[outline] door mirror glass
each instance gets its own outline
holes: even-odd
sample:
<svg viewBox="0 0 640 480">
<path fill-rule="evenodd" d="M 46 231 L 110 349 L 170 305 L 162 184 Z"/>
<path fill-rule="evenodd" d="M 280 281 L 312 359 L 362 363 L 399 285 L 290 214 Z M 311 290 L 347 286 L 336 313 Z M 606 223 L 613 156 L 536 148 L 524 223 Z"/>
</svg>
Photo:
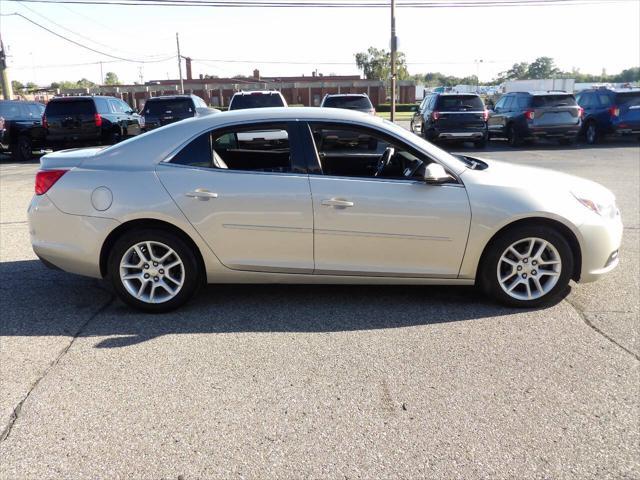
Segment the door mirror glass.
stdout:
<svg viewBox="0 0 640 480">
<path fill-rule="evenodd" d="M 431 184 L 439 184 L 444 183 L 450 180 L 450 178 L 443 166 L 437 163 L 432 163 L 426 166 L 425 171 L 424 179 L 426 183 Z"/>
</svg>

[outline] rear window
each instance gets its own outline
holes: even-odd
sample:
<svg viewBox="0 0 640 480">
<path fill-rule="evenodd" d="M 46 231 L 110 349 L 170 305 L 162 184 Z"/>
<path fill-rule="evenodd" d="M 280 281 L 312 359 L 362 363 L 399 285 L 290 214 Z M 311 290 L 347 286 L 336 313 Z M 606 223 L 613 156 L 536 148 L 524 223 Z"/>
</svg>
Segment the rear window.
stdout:
<svg viewBox="0 0 640 480">
<path fill-rule="evenodd" d="M 618 105 L 635 106 L 640 105 L 640 92 L 627 92 L 623 93 L 616 93 L 616 102 Z"/>
<path fill-rule="evenodd" d="M 235 95 L 232 100 L 229 110 L 270 107 L 283 107 L 284 105 L 279 94 L 269 94 L 255 93 L 257 94 Z"/>
<path fill-rule="evenodd" d="M 481 99 L 477 96 L 466 95 L 452 96 L 446 95 L 448 96 L 439 96 L 437 104 L 437 109 L 444 111 L 480 111 L 484 110 L 484 105 Z"/>
<path fill-rule="evenodd" d="M 572 106 L 576 106 L 577 103 L 573 95 L 568 94 L 566 95 L 538 95 L 534 96 L 532 104 L 533 107 L 551 107 Z"/>
<path fill-rule="evenodd" d="M 93 115 L 95 112 L 94 104 L 92 100 L 51 100 L 46 107 L 46 116 L 69 115 L 77 115 L 86 114 Z"/>
<path fill-rule="evenodd" d="M 193 113 L 194 109 L 192 101 L 189 99 L 173 99 L 153 100 L 151 99 L 146 102 L 144 109 L 144 113 L 148 115 L 161 115 L 166 113 L 177 114 L 189 114 Z"/>
<path fill-rule="evenodd" d="M 0 116 L 7 120 L 21 119 L 26 117 L 25 113 L 18 102 L 2 102 L 0 105 Z"/>
<path fill-rule="evenodd" d="M 337 97 L 327 97 L 324 102 L 323 106 L 330 108 L 361 109 L 365 109 L 369 110 L 374 108 L 373 107 L 368 97 L 360 96 L 351 96 Z"/>
</svg>

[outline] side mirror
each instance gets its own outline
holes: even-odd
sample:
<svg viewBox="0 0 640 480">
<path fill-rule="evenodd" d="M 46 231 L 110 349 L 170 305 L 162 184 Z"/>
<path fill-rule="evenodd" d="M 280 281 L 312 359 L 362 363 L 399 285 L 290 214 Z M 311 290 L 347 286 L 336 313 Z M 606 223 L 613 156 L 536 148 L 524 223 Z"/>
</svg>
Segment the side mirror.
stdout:
<svg viewBox="0 0 640 480">
<path fill-rule="evenodd" d="M 450 176 L 447 173 L 443 166 L 437 163 L 432 163 L 427 165 L 425 169 L 424 179 L 426 183 L 431 184 L 440 184 L 445 183 L 450 180 Z"/>
</svg>

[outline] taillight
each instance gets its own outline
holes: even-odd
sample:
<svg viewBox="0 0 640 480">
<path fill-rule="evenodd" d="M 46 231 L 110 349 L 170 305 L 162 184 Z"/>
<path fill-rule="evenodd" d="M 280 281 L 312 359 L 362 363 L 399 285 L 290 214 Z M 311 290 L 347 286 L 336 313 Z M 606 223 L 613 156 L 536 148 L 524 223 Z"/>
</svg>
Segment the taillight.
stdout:
<svg viewBox="0 0 640 480">
<path fill-rule="evenodd" d="M 44 129 L 48 128 L 48 124 L 47 120 L 46 115 L 43 115 L 42 118 L 42 125 Z"/>
<path fill-rule="evenodd" d="M 97 127 L 101 127 L 102 125 L 102 118 L 100 114 L 98 113 L 97 112 L 94 116 L 95 126 Z"/>
<path fill-rule="evenodd" d="M 483 120 L 486 121 L 488 120 L 489 116 L 489 111 L 485 109 L 483 112 Z"/>
<path fill-rule="evenodd" d="M 619 107 L 614 105 L 609 108 L 609 112 L 612 117 L 618 117 L 620 113 L 620 111 Z"/>
<path fill-rule="evenodd" d="M 535 116 L 535 114 L 534 110 L 529 110 L 525 111 L 524 115 L 527 120 L 534 120 Z"/>
<path fill-rule="evenodd" d="M 48 191 L 68 170 L 40 170 L 36 172 L 35 185 L 35 191 L 36 195 L 42 195 Z"/>
<path fill-rule="evenodd" d="M 438 111 L 433 111 L 431 114 L 431 116 L 432 120 L 437 121 L 440 117 L 440 112 Z"/>
<path fill-rule="evenodd" d="M 584 116 L 584 109 L 581 107 L 579 107 L 578 112 L 578 117 L 581 118 Z"/>
</svg>

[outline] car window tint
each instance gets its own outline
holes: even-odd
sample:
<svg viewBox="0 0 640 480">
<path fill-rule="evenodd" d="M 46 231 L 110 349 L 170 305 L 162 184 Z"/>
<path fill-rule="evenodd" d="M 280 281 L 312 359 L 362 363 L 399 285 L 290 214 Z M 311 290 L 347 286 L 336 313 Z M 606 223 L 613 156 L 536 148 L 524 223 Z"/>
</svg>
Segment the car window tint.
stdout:
<svg viewBox="0 0 640 480">
<path fill-rule="evenodd" d="M 325 99 L 323 106 L 329 108 L 339 108 L 359 110 L 368 109 L 374 109 L 368 97 L 360 96 L 330 96 Z"/>
<path fill-rule="evenodd" d="M 630 92 L 618 93 L 616 95 L 616 103 L 621 106 L 640 106 L 640 91 L 634 91 Z"/>
<path fill-rule="evenodd" d="M 393 147 L 395 151 L 388 165 L 381 176 L 375 177 L 382 179 L 387 178 L 404 179 L 411 178 L 424 163 L 421 159 L 404 148 L 399 142 L 392 145 L 386 138 L 372 130 L 364 128 L 353 129 L 347 126 L 335 125 L 311 124 L 311 129 L 323 174 L 333 176 L 374 178 L 378 167 L 378 163 L 388 147 Z"/>
<path fill-rule="evenodd" d="M 43 110 L 39 105 L 35 104 L 25 104 L 28 116 L 28 117 L 34 119 L 38 119 L 42 116 Z"/>
<path fill-rule="evenodd" d="M 526 109 L 529 105 L 530 97 L 525 95 L 518 95 L 515 101 L 515 105 L 519 111 L 521 109 Z"/>
<path fill-rule="evenodd" d="M 503 97 L 499 99 L 494 108 L 496 110 L 503 108 L 504 108 L 506 97 Z"/>
<path fill-rule="evenodd" d="M 532 106 L 541 108 L 542 107 L 552 107 L 573 106 L 577 105 L 576 101 L 573 95 L 568 94 L 566 95 L 556 94 L 554 95 L 537 95 L 533 97 Z"/>
<path fill-rule="evenodd" d="M 105 98 L 101 98 L 97 97 L 94 99 L 97 110 L 97 112 L 102 114 L 109 113 L 110 111 L 108 100 Z"/>
<path fill-rule="evenodd" d="M 229 108 L 230 110 L 254 108 L 275 107 L 282 107 L 284 104 L 280 96 L 275 93 L 271 94 L 257 93 L 250 94 L 234 95 Z"/>
<path fill-rule="evenodd" d="M 484 110 L 484 105 L 482 101 L 479 97 L 470 95 L 460 95 L 452 96 L 446 95 L 448 96 L 440 96 L 437 107 L 439 110 L 446 111 L 473 111 Z"/>
<path fill-rule="evenodd" d="M 188 114 L 193 113 L 193 105 L 191 99 L 183 98 L 185 99 L 166 99 L 154 100 L 150 99 L 146 102 L 144 110 L 145 114 L 150 115 L 175 114 Z"/>
<path fill-rule="evenodd" d="M 53 100 L 49 102 L 46 108 L 46 112 L 47 116 L 64 115 L 92 115 L 96 112 L 93 100 L 61 100 L 57 101 Z"/>
<path fill-rule="evenodd" d="M 132 110 L 132 108 L 125 102 L 121 100 L 118 100 L 122 112 L 125 113 L 126 113 Z"/>
<path fill-rule="evenodd" d="M 504 98 L 504 102 L 503 107 L 502 105 L 503 110 L 509 111 L 511 108 L 514 97 L 512 96 L 505 96 L 507 97 L 502 97 Z"/>
<path fill-rule="evenodd" d="M 24 115 L 21 108 L 19 102 L 0 102 L 0 116 L 7 120 L 19 119 L 23 117 Z"/>
</svg>

